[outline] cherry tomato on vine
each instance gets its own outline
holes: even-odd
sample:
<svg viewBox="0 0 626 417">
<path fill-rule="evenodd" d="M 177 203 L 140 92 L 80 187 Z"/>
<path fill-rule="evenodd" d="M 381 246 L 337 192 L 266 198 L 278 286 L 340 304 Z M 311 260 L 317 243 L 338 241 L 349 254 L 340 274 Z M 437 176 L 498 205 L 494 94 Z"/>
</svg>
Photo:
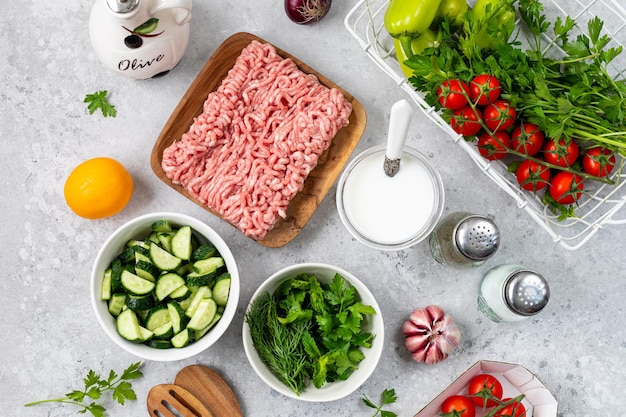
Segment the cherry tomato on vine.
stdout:
<svg viewBox="0 0 626 417">
<path fill-rule="evenodd" d="M 483 106 L 495 101 L 500 97 L 501 87 L 499 80 L 494 76 L 489 74 L 482 74 L 473 78 L 468 85 L 469 89 L 469 97 L 474 104 Z"/>
<path fill-rule="evenodd" d="M 614 153 L 610 149 L 599 147 L 589 148 L 584 154 L 582 160 L 583 170 L 589 174 L 598 177 L 605 177 L 612 171 L 615 166 L 616 160 Z"/>
<path fill-rule="evenodd" d="M 522 122 L 521 124 L 516 127 L 511 135 L 511 148 L 516 151 L 531 156 L 535 155 L 542 149 L 545 138 L 543 132 L 534 124 Z"/>
<path fill-rule="evenodd" d="M 561 171 L 552 178 L 549 189 L 550 196 L 558 203 L 565 205 L 575 203 L 580 197 L 584 188 L 583 179 L 579 176 L 569 172 Z"/>
<path fill-rule="evenodd" d="M 528 417 L 526 414 L 526 409 L 524 405 L 519 401 L 515 401 L 499 410 L 494 414 L 494 417 Z M 511 398 L 505 398 L 501 401 L 506 402 L 511 400 Z"/>
<path fill-rule="evenodd" d="M 485 107 L 483 111 L 483 120 L 486 126 L 492 131 L 506 130 L 513 126 L 516 120 L 517 113 L 515 108 L 510 105 L 510 103 L 505 100 L 496 100 Z"/>
<path fill-rule="evenodd" d="M 549 168 L 537 162 L 529 160 L 525 160 L 520 163 L 516 171 L 516 178 L 521 188 L 529 191 L 536 192 L 546 187 L 550 182 L 551 172 Z"/>
<path fill-rule="evenodd" d="M 444 400 L 441 409 L 441 413 L 440 415 L 445 417 L 449 416 L 462 417 L 475 417 L 476 412 L 475 405 L 468 397 L 460 395 L 453 395 Z"/>
<path fill-rule="evenodd" d="M 477 144 L 479 152 L 484 158 L 491 160 L 498 160 L 503 158 L 507 155 L 507 150 L 511 144 L 509 134 L 503 131 L 496 131 L 491 136 L 488 132 L 484 132 L 479 136 Z"/>
<path fill-rule="evenodd" d="M 455 110 L 450 122 L 451 126 L 455 132 L 467 137 L 474 136 L 481 130 L 480 117 L 469 105 L 461 109 Z"/>
<path fill-rule="evenodd" d="M 577 144 L 574 140 L 570 140 L 568 144 L 563 138 L 556 141 L 554 139 L 550 139 L 544 143 L 543 154 L 545 161 L 558 166 L 569 167 L 573 165 L 579 155 L 579 148 Z"/>
<path fill-rule="evenodd" d="M 467 96 L 469 96 L 469 92 L 468 87 L 465 82 L 455 79 L 443 81 L 438 90 L 437 94 L 439 103 L 444 107 L 448 109 L 455 110 L 461 109 L 467 105 Z"/>
<path fill-rule="evenodd" d="M 479 374 L 471 379 L 469 384 L 468 391 L 470 399 L 478 406 L 482 408 L 490 408 L 495 406 L 501 401 L 503 393 L 503 388 L 499 380 L 495 377 L 489 374 Z"/>
</svg>

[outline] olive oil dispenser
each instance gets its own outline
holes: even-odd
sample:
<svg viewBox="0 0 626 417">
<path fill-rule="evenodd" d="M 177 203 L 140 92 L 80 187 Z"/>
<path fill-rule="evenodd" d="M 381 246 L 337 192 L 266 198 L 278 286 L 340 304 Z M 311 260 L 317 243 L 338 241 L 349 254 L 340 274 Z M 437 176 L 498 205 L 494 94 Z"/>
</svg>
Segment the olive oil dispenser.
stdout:
<svg viewBox="0 0 626 417">
<path fill-rule="evenodd" d="M 187 48 L 189 41 L 189 22 L 191 18 L 191 0 L 96 0 L 92 8 L 89 23 L 89 33 L 91 42 L 97 56 L 106 67 L 124 76 L 137 79 L 146 79 L 166 74 L 180 62 Z"/>
</svg>

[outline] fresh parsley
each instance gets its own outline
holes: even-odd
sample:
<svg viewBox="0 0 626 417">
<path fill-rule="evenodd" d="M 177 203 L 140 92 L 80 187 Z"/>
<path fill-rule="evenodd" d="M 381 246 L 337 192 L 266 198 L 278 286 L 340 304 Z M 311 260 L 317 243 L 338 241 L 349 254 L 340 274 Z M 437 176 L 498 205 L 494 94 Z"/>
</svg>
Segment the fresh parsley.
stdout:
<svg viewBox="0 0 626 417">
<path fill-rule="evenodd" d="M 85 103 L 88 103 L 88 108 L 89 114 L 93 114 L 96 110 L 100 109 L 104 117 L 116 117 L 117 112 L 114 106 L 109 103 L 107 98 L 108 90 L 102 90 L 96 92 L 92 94 L 87 94 L 84 100 Z"/>
<path fill-rule="evenodd" d="M 111 370 L 106 378 L 101 377 L 94 370 L 90 370 L 84 380 L 84 389 L 71 391 L 61 398 L 42 400 L 25 404 L 26 407 L 52 402 L 74 405 L 80 407 L 79 414 L 84 414 L 89 411 L 94 417 L 105 417 L 106 408 L 102 403 L 98 402 L 106 392 L 111 392 L 112 399 L 123 406 L 126 400 L 136 400 L 136 395 L 129 380 L 137 379 L 143 375 L 139 369 L 142 363 L 138 362 L 132 364 L 119 376 L 115 371 Z"/>
<path fill-rule="evenodd" d="M 381 396 L 382 405 L 378 406 L 365 396 L 364 396 L 362 400 L 367 406 L 376 410 L 375 414 L 371 417 L 376 417 L 379 413 L 381 417 L 397 417 L 396 413 L 390 411 L 386 411 L 382 409 L 385 406 L 394 403 L 397 399 L 397 397 L 394 389 L 385 389 Z"/>
<path fill-rule="evenodd" d="M 376 314 L 374 307 L 364 305 L 360 302 L 355 288 L 337 273 L 329 284 L 321 283 L 314 274 L 300 274 L 282 282 L 273 294 L 265 293 L 255 299 L 245 317 L 249 327 L 253 344 L 259 356 L 277 378 L 299 395 L 310 381 L 318 389 L 328 382 L 339 380 L 345 380 L 357 369 L 359 364 L 365 357 L 360 348 L 370 348 L 374 335 L 361 329 L 361 325 L 366 315 Z"/>
<path fill-rule="evenodd" d="M 598 17 L 591 18 L 586 25 L 567 16 L 555 18 L 553 22 L 545 16 L 542 3 L 537 0 L 495 0 L 494 5 L 516 4 L 522 26 L 511 34 L 489 29 L 492 47 L 485 51 L 478 43 L 482 22 L 474 13 L 466 13 L 463 28 L 452 28 L 445 20 L 438 28 L 438 37 L 434 46 L 414 55 L 405 64 L 414 71 L 409 80 L 414 89 L 424 94 L 425 102 L 441 111 L 442 119 L 451 121 L 453 110 L 442 109 L 437 100 L 437 89 L 443 81 L 456 78 L 469 81 L 478 74 L 492 74 L 501 82 L 504 97 L 517 111 L 517 118 L 536 125 L 549 139 L 578 140 L 588 147 L 600 146 L 609 148 L 624 155 L 626 151 L 626 78 L 613 79 L 609 70 L 612 61 L 623 52 L 623 46 L 615 43 L 604 31 L 604 22 Z M 538 158 L 524 155 L 509 148 L 508 153 L 531 160 L 547 167 L 569 172 L 599 182 L 611 184 L 615 181 L 607 177 L 594 177 L 572 167 L 558 167 Z M 560 220 L 574 216 L 574 207 L 561 206 L 558 202 L 544 200 L 544 204 L 559 215 Z M 526 46 L 517 38 L 523 33 L 530 33 Z M 551 33 L 552 41 L 546 42 L 547 36 Z M 486 8 L 487 12 L 493 13 L 495 9 Z"/>
</svg>

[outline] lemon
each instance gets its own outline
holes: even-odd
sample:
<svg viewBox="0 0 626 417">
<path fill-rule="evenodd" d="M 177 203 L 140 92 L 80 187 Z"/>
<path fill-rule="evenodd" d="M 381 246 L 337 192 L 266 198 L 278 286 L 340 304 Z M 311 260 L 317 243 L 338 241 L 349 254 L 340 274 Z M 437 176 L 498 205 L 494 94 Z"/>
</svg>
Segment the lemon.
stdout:
<svg viewBox="0 0 626 417">
<path fill-rule="evenodd" d="M 133 179 L 123 165 L 114 159 L 103 157 L 97 157 L 83 162 L 73 169 L 66 181 L 64 188 L 64 196 L 67 204 L 72 211 L 79 216 L 89 219 L 98 219 L 111 216 L 121 211 L 129 203 L 133 190 Z"/>
</svg>

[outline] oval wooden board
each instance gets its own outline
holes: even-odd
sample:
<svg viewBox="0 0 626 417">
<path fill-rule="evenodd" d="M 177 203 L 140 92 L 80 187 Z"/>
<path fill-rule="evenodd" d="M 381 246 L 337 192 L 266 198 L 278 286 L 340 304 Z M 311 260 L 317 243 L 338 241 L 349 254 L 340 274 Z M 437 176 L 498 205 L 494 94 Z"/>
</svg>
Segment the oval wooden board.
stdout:
<svg viewBox="0 0 626 417">
<path fill-rule="evenodd" d="M 295 238 L 304 227 L 336 180 L 362 135 L 366 125 L 366 114 L 364 108 L 357 99 L 330 80 L 293 56 L 276 47 L 277 52 L 283 57 L 292 59 L 303 72 L 315 75 L 323 85 L 340 90 L 352 105 L 352 113 L 349 119 L 349 125 L 340 130 L 332 141 L 328 149 L 320 156 L 316 168 L 309 173 L 303 188 L 290 202 L 286 211 L 286 218 L 280 218 L 269 233 L 258 243 L 271 248 L 281 247 Z M 187 132 L 195 117 L 202 112 L 204 103 L 209 93 L 215 91 L 234 64 L 241 51 L 254 40 L 265 43 L 263 39 L 251 34 L 242 32 L 234 34 L 223 42 L 215 51 L 205 64 L 184 95 L 163 128 L 153 148 L 150 163 L 153 171 L 162 181 L 192 201 L 218 217 L 219 215 L 193 198 L 184 187 L 172 183 L 163 171 L 161 163 L 163 151 Z"/>
</svg>

